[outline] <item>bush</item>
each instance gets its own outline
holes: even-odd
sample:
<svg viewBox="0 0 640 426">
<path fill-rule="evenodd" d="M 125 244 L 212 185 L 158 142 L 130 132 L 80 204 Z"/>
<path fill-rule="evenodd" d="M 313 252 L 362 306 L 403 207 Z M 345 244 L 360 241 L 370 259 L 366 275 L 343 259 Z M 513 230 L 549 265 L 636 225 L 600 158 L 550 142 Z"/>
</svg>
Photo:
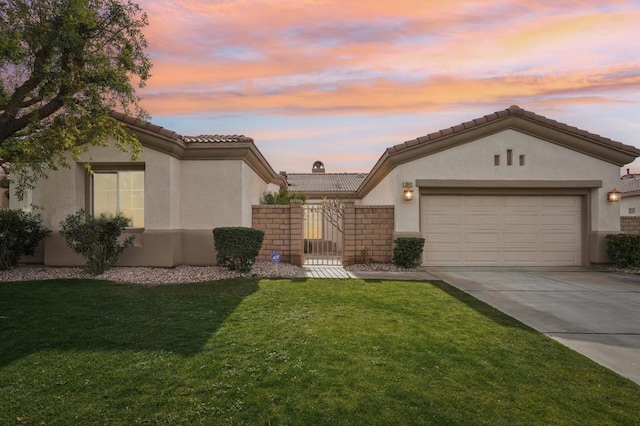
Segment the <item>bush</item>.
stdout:
<svg viewBox="0 0 640 426">
<path fill-rule="evenodd" d="M 393 256 L 392 261 L 396 266 L 400 266 L 406 268 L 413 268 L 419 266 L 421 263 L 421 259 L 425 240 L 424 238 L 410 237 L 403 237 L 394 240 L 395 246 L 393 250 Z"/>
<path fill-rule="evenodd" d="M 20 210 L 2 210 L 0 213 L 0 270 L 7 270 L 15 267 L 22 256 L 34 254 L 34 251 L 42 239 L 51 232 L 43 226 L 40 215 L 24 212 Z"/>
<path fill-rule="evenodd" d="M 610 234 L 605 237 L 607 242 L 607 253 L 610 259 L 614 261 L 618 266 L 623 267 L 631 266 L 634 267 L 640 267 L 640 235 L 636 234 Z"/>
<path fill-rule="evenodd" d="M 262 195 L 261 204 L 275 205 L 289 205 L 291 200 L 295 199 L 300 200 L 304 203 L 306 202 L 307 198 L 306 194 L 302 193 L 292 193 L 288 191 L 287 187 L 283 187 L 277 192 L 266 192 Z"/>
<path fill-rule="evenodd" d="M 83 209 L 76 213 L 68 215 L 61 223 L 61 234 L 70 248 L 75 252 L 81 255 L 85 260 L 84 270 L 90 274 L 99 275 L 115 264 L 122 253 L 126 248 L 133 246 L 134 237 L 130 236 L 121 241 L 120 237 L 122 232 L 130 223 L 129 219 L 123 216 L 107 217 L 103 215 L 97 218 L 87 215 Z"/>
<path fill-rule="evenodd" d="M 240 227 L 221 227 L 213 229 L 213 236 L 215 248 L 217 252 L 217 264 L 221 266 L 225 266 L 232 270 L 238 269 L 241 272 L 245 273 L 250 271 L 261 248 L 264 237 L 264 231 L 252 228 Z"/>
</svg>

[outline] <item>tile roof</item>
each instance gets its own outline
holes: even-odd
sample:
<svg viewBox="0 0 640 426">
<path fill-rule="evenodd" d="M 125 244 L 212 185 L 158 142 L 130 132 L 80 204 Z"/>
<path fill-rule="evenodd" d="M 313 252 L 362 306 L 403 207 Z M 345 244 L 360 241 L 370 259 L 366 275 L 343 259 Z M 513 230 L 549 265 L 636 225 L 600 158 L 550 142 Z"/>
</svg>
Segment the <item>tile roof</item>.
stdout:
<svg viewBox="0 0 640 426">
<path fill-rule="evenodd" d="M 640 191 L 640 178 L 624 178 L 620 180 L 619 186 L 616 188 L 623 193 L 637 192 Z"/>
<path fill-rule="evenodd" d="M 178 140 L 182 137 L 178 133 L 153 124 L 119 112 L 115 111 L 111 111 L 111 116 L 127 124 L 167 137 L 174 140 Z"/>
<path fill-rule="evenodd" d="M 314 174 L 308 173 L 288 173 L 286 177 L 288 184 L 289 191 L 294 192 L 303 192 L 307 193 L 318 192 L 355 192 L 366 177 L 367 173 L 318 173 Z"/>
<path fill-rule="evenodd" d="M 196 136 L 182 136 L 181 139 L 186 143 L 227 143 L 248 142 L 252 143 L 255 141 L 251 138 L 243 135 L 200 135 Z"/>
<path fill-rule="evenodd" d="M 186 143 L 236 143 L 240 142 L 247 143 L 252 143 L 255 141 L 251 138 L 243 135 L 209 135 L 187 136 L 183 136 L 175 132 L 165 128 L 136 118 L 117 111 L 111 111 L 111 116 L 125 123 L 133 126 L 142 129 L 167 137 L 174 140 L 180 140 Z"/>
<path fill-rule="evenodd" d="M 473 120 L 413 139 L 389 148 L 385 151 L 389 154 L 397 153 L 411 148 L 421 144 L 425 144 L 453 134 L 462 132 L 495 121 L 503 119 L 510 116 L 520 116 L 562 131 L 572 133 L 615 148 L 634 152 L 640 156 L 640 150 L 632 146 L 626 145 L 587 131 L 548 118 L 543 116 L 523 109 L 516 105 L 513 105 L 505 110 L 498 111 Z"/>
</svg>

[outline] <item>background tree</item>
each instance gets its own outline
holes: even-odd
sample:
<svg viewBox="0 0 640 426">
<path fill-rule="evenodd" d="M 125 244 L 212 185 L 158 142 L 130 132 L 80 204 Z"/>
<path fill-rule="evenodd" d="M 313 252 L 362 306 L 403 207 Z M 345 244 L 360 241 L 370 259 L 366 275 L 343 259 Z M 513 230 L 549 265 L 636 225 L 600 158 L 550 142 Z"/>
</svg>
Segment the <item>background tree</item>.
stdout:
<svg viewBox="0 0 640 426">
<path fill-rule="evenodd" d="M 61 165 L 68 166 L 69 159 L 77 161 L 88 145 L 106 145 L 111 137 L 118 147 L 136 157 L 140 150 L 140 144 L 125 128 L 123 124 L 109 115 L 114 108 L 133 116 L 146 119 L 146 113 L 139 106 L 134 86 L 143 87 L 148 78 L 151 65 L 144 51 L 147 46 L 142 30 L 148 24 L 146 14 L 132 1 L 100 0 L 0 0 L 0 165 L 9 166 L 12 181 L 17 185 L 20 198 L 23 190 L 45 175 L 47 170 L 55 169 Z"/>
<path fill-rule="evenodd" d="M 261 204 L 269 204 L 273 205 L 277 204 L 284 205 L 288 205 L 292 199 L 297 199 L 302 201 L 303 203 L 306 202 L 307 198 L 306 194 L 302 193 L 293 193 L 288 191 L 287 187 L 281 187 L 278 192 L 268 192 L 263 193 L 261 200 Z"/>
</svg>

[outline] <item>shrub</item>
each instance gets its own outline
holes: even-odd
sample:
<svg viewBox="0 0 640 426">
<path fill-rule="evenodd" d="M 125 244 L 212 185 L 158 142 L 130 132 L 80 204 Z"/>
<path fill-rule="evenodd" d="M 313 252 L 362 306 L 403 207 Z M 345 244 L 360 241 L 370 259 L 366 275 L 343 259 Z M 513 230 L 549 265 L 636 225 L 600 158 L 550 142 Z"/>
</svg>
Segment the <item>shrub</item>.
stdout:
<svg viewBox="0 0 640 426">
<path fill-rule="evenodd" d="M 240 227 L 221 227 L 213 229 L 213 236 L 215 248 L 217 252 L 217 264 L 221 266 L 225 266 L 232 270 L 238 269 L 241 272 L 245 273 L 250 271 L 261 248 L 264 236 L 264 231 L 252 228 Z"/>
<path fill-rule="evenodd" d="M 32 255 L 34 251 L 42 239 L 51 232 L 43 226 L 41 217 L 37 214 L 28 213 L 20 210 L 2 210 L 0 213 L 0 270 L 7 270 L 15 267 L 22 256 L 27 255 Z"/>
<path fill-rule="evenodd" d="M 614 261 L 618 266 L 623 267 L 631 266 L 636 267 L 640 267 L 640 235 L 636 234 L 610 234 L 605 237 L 607 242 L 607 253 L 610 259 Z"/>
<path fill-rule="evenodd" d="M 393 250 L 393 255 L 392 262 L 397 266 L 408 268 L 413 268 L 418 266 L 421 264 L 421 260 L 425 239 L 416 237 L 403 237 L 394 240 L 395 246 Z"/>
<path fill-rule="evenodd" d="M 277 192 L 265 192 L 262 197 L 261 204 L 275 205 L 288 205 L 292 199 L 301 200 L 303 203 L 306 202 L 307 198 L 306 194 L 302 193 L 292 193 L 288 191 L 287 187 L 283 187 Z"/>
<path fill-rule="evenodd" d="M 130 224 L 129 219 L 122 216 L 108 217 L 101 215 L 98 219 L 88 215 L 81 209 L 77 213 L 68 215 L 61 223 L 61 234 L 70 248 L 75 252 L 81 255 L 85 260 L 84 270 L 90 274 L 99 275 L 115 264 L 122 253 L 126 248 L 133 246 L 134 237 L 130 236 L 120 241 L 121 232 Z"/>
</svg>

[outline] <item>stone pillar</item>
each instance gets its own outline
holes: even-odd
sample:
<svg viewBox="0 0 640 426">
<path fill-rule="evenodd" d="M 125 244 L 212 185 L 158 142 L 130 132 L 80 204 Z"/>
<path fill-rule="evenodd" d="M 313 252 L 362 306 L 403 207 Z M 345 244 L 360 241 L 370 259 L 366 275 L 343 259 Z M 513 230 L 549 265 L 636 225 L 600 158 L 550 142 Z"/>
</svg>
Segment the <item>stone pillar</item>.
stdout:
<svg viewBox="0 0 640 426">
<path fill-rule="evenodd" d="M 357 262 L 356 231 L 356 225 L 355 202 L 354 200 L 345 200 L 344 203 L 343 228 L 343 258 L 342 260 L 343 266 L 351 265 Z"/>
<path fill-rule="evenodd" d="M 301 200 L 290 200 L 290 248 L 291 250 L 290 261 L 292 265 L 302 266 L 303 262 L 303 209 Z"/>
</svg>

